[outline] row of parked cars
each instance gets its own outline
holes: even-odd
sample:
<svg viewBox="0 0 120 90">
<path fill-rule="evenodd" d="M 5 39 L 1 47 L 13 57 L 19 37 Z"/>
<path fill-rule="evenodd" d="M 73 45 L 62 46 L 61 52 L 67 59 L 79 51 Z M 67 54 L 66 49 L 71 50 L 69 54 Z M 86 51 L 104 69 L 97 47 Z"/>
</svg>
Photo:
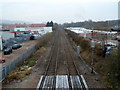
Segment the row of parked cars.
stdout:
<svg viewBox="0 0 120 90">
<path fill-rule="evenodd" d="M 3 44 L 3 51 L 4 55 L 6 55 L 11 54 L 13 49 L 17 49 L 22 47 L 22 45 L 20 43 L 30 40 L 30 36 L 32 35 L 29 34 L 17 34 L 15 38 L 11 38 L 7 40 L 2 42 Z"/>
<path fill-rule="evenodd" d="M 33 34 L 27 33 L 25 34 L 17 34 L 15 38 L 10 38 L 9 40 L 3 41 L 3 49 L 4 55 L 6 55 L 12 53 L 12 49 L 17 49 L 22 47 L 22 45 L 20 43 L 31 40 L 35 40 L 41 37 L 41 35 L 39 34 Z"/>
<path fill-rule="evenodd" d="M 17 43 L 15 44 L 11 45 L 13 46 L 5 47 L 5 45 L 3 51 L 4 55 L 6 55 L 11 54 L 13 49 L 14 49 L 14 50 L 22 47 L 22 45 Z M 4 63 L 7 59 L 0 57 L 0 63 Z"/>
<path fill-rule="evenodd" d="M 37 34 L 33 34 L 28 33 L 24 34 L 17 34 L 15 38 L 11 38 L 7 40 L 2 42 L 3 44 L 3 53 L 4 55 L 8 55 L 12 53 L 12 51 L 18 49 L 22 47 L 22 45 L 20 43 L 31 40 L 35 40 L 41 37 L 41 35 Z M 7 60 L 5 58 L 1 58 L 0 56 L 0 63 L 3 63 Z"/>
<path fill-rule="evenodd" d="M 4 55 L 8 55 L 8 54 L 12 53 L 12 49 L 17 49 L 22 47 L 22 45 L 18 43 L 14 44 L 13 45 L 8 47 L 4 47 L 3 51 L 4 53 Z"/>
</svg>

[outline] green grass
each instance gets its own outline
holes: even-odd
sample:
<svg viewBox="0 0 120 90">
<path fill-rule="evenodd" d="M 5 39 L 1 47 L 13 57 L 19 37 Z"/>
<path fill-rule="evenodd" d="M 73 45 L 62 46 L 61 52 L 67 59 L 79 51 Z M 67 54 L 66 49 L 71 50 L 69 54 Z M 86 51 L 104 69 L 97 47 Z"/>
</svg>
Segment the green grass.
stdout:
<svg viewBox="0 0 120 90">
<path fill-rule="evenodd" d="M 34 57 L 30 58 L 30 59 L 26 61 L 26 65 L 30 67 L 32 67 L 35 63 L 37 58 Z"/>
</svg>

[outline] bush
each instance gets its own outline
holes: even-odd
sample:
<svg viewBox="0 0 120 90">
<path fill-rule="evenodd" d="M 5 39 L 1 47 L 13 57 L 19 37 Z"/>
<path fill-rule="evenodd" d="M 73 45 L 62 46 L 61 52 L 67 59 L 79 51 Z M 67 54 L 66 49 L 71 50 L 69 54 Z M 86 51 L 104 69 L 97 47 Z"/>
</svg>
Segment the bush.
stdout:
<svg viewBox="0 0 120 90">
<path fill-rule="evenodd" d="M 97 44 L 96 43 L 95 49 L 95 53 L 98 57 L 102 57 L 103 55 L 103 49 L 101 45 Z"/>
<path fill-rule="evenodd" d="M 106 76 L 107 81 L 112 85 L 109 85 L 113 88 L 118 88 L 119 87 L 120 89 L 120 65 L 119 67 L 120 63 L 120 52 L 118 49 L 116 52 L 115 50 L 112 54 L 111 52 L 111 56 L 108 58 L 107 59 L 108 63 L 107 61 L 108 65 L 107 63 L 105 67 L 106 72 L 105 70 L 105 74 L 107 77 Z"/>
<path fill-rule="evenodd" d="M 36 46 L 37 48 L 41 48 L 43 46 L 47 45 L 47 43 L 51 40 L 52 36 L 52 33 L 48 33 L 41 38 L 39 40 Z"/>
<path fill-rule="evenodd" d="M 107 87 L 110 88 L 120 88 L 120 49 L 118 50 L 113 51 L 109 56 L 110 57 L 107 57 L 103 58 L 103 47 L 101 45 L 97 44 L 96 43 L 95 52 L 94 63 L 94 67 L 96 70 L 97 71 L 101 74 L 104 79 L 104 81 Z M 81 46 L 81 48 L 83 51 L 81 54 L 85 61 L 86 60 L 90 65 L 91 63 L 91 55 L 92 55 L 90 51 L 91 50 L 90 45 L 90 41 L 81 37 L 80 37 L 76 34 L 73 32 L 66 30 L 66 33 L 67 31 L 69 37 L 71 37 L 76 44 Z"/>
<path fill-rule="evenodd" d="M 83 39 L 85 38 L 81 37 L 77 34 L 71 31 L 67 30 L 65 31 L 67 32 L 69 37 L 73 39 L 72 40 L 78 45 L 76 46 L 81 46 L 81 49 L 84 51 L 88 49 L 89 51 L 90 49 L 90 41 L 87 39 Z"/>
</svg>

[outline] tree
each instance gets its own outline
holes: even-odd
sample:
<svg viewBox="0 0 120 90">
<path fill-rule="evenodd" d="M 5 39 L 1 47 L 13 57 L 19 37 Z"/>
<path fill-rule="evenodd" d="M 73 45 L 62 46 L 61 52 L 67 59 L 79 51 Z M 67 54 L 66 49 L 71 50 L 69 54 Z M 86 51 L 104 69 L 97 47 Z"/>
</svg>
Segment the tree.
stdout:
<svg viewBox="0 0 120 90">
<path fill-rule="evenodd" d="M 47 22 L 46 27 L 53 27 L 53 21 L 49 22 Z"/>
<path fill-rule="evenodd" d="M 50 24 L 50 26 L 54 27 L 53 26 L 53 21 L 51 21 Z"/>
<path fill-rule="evenodd" d="M 49 27 L 49 24 L 51 23 L 47 22 L 46 27 Z"/>
</svg>

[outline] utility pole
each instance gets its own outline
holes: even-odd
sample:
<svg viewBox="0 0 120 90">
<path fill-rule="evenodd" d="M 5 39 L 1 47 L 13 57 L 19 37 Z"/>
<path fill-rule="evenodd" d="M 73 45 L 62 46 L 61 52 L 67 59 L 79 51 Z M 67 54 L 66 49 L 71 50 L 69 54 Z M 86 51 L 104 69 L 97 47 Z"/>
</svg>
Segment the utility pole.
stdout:
<svg viewBox="0 0 120 90">
<path fill-rule="evenodd" d="M 120 50 L 120 39 L 118 38 L 118 50 Z M 116 31 L 118 32 L 118 36 L 120 35 L 120 31 Z"/>
<path fill-rule="evenodd" d="M 0 50 L 3 50 L 2 41 L 2 36 L 0 34 Z"/>
<path fill-rule="evenodd" d="M 93 31 L 91 31 L 91 42 L 92 54 L 92 63 L 91 61 L 92 68 L 91 73 L 95 72 L 93 71 L 94 67 L 93 69 L 94 61 L 94 52 L 95 44 L 93 38 Z"/>
</svg>

